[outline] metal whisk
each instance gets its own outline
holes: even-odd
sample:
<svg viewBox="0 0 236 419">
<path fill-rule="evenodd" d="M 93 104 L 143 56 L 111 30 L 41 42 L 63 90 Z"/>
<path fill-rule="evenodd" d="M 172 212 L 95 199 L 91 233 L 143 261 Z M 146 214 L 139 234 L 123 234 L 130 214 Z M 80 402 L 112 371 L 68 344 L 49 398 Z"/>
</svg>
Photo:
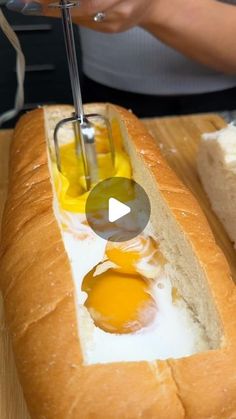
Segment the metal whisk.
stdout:
<svg viewBox="0 0 236 419">
<path fill-rule="evenodd" d="M 76 152 L 77 156 L 81 155 L 83 164 L 86 185 L 86 189 L 89 190 L 92 184 L 96 183 L 98 180 L 98 162 L 96 150 L 95 135 L 95 127 L 94 123 L 99 121 L 106 125 L 112 163 L 114 166 L 115 153 L 111 130 L 110 124 L 108 120 L 105 116 L 98 114 L 85 114 L 83 108 L 79 75 L 77 61 L 73 28 L 71 13 L 71 9 L 77 5 L 76 2 L 64 0 L 60 0 L 60 2 L 49 5 L 52 7 L 58 7 L 61 11 L 61 13 L 66 51 L 71 85 L 73 100 L 75 111 L 72 117 L 63 119 L 56 125 L 54 133 L 54 140 L 58 171 L 62 172 L 58 133 L 61 127 L 65 124 L 73 124 L 75 138 Z"/>
</svg>

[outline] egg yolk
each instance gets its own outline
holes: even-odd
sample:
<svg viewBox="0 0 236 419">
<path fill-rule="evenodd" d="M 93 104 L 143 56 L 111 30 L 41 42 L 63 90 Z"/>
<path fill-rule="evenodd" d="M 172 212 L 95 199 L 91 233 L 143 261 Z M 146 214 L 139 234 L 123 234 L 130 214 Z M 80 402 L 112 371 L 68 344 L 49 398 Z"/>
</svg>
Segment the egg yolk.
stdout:
<svg viewBox="0 0 236 419">
<path fill-rule="evenodd" d="M 150 324 L 154 318 L 156 313 L 156 304 L 153 298 L 148 292 L 149 288 L 145 280 L 139 275 L 124 275 L 112 269 L 108 269 L 107 271 L 97 276 L 93 276 L 94 270 L 89 273 L 85 278 L 82 289 L 88 293 L 88 296 L 85 304 L 96 326 L 107 332 L 122 334 L 134 332 Z"/>
<path fill-rule="evenodd" d="M 161 270 L 164 260 L 155 241 L 149 236 L 140 236 L 126 242 L 116 243 L 108 242 L 106 248 L 106 255 L 104 261 L 96 266 L 93 270 L 86 275 L 83 281 L 82 290 L 86 292 L 88 296 L 85 304 L 96 326 L 110 333 L 131 333 L 148 326 L 153 320 L 157 311 L 157 307 L 156 302 L 152 296 L 150 291 L 153 284 L 151 280 L 157 278 Z"/>
<path fill-rule="evenodd" d="M 55 163 L 53 166 L 53 175 L 59 203 L 61 208 L 70 212 L 85 213 L 85 204 L 89 193 L 86 189 L 82 158 L 77 156 L 74 141 L 71 142 L 60 146 L 61 172 L 58 171 Z M 112 125 L 113 140 L 116 152 L 115 153 L 115 163 L 113 168 L 106 128 L 98 125 L 95 127 L 96 139 L 96 146 L 99 174 L 99 181 L 106 179 L 112 176 L 131 178 L 131 168 L 128 156 L 122 149 L 122 141 L 118 123 L 113 120 Z"/>
<path fill-rule="evenodd" d="M 146 268 L 149 266 L 154 268 L 162 266 L 164 263 L 164 258 L 159 250 L 157 245 L 151 237 L 138 236 L 133 239 L 122 243 L 118 243 L 108 242 L 106 249 L 106 254 L 109 260 L 117 265 L 116 270 L 120 272 L 135 273 L 141 268 L 141 264 L 146 263 Z"/>
</svg>

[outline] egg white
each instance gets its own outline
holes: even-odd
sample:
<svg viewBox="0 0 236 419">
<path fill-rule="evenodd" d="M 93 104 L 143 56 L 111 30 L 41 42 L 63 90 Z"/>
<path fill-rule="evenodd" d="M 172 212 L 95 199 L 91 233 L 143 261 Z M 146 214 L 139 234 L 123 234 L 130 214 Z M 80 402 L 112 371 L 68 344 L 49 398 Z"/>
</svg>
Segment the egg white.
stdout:
<svg viewBox="0 0 236 419">
<path fill-rule="evenodd" d="M 172 302 L 172 286 L 166 274 L 164 269 L 157 279 L 153 287 L 152 292 L 158 308 L 154 322 L 148 327 L 142 329 L 137 332 L 128 334 L 114 334 L 106 332 L 96 327 L 84 303 L 88 295 L 81 290 L 82 281 L 87 273 L 96 265 L 103 260 L 107 241 L 99 237 L 87 226 L 83 224 L 84 216 L 60 211 L 60 215 L 57 208 L 57 217 L 63 224 L 67 223 L 69 228 L 61 230 L 66 252 L 69 258 L 75 285 L 79 328 L 79 335 L 85 364 L 108 363 L 122 361 L 139 361 L 143 360 L 152 361 L 158 359 L 177 358 L 186 356 L 209 349 L 206 337 L 202 327 L 196 320 L 185 302 L 180 297 L 176 302 Z"/>
</svg>

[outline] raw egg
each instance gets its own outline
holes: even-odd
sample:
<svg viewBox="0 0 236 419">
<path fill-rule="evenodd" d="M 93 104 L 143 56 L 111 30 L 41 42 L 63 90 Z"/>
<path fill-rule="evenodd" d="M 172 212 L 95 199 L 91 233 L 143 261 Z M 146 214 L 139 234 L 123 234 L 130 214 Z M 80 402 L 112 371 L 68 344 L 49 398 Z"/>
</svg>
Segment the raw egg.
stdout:
<svg viewBox="0 0 236 419">
<path fill-rule="evenodd" d="M 112 262 L 116 264 L 116 270 L 120 272 L 124 272 L 133 274 L 138 272 L 148 278 L 156 278 L 162 267 L 165 262 L 165 260 L 156 242 L 149 236 L 142 236 L 140 235 L 133 239 L 125 242 L 119 243 L 109 242 L 107 243 L 106 252 L 107 258 Z"/>
<path fill-rule="evenodd" d="M 104 261 L 96 266 L 91 272 L 87 274 L 83 281 L 82 290 L 86 292 L 88 296 L 85 304 L 96 326 L 111 333 L 131 333 L 148 326 L 153 320 L 157 311 L 157 307 L 156 302 L 151 293 L 153 283 L 149 280 L 157 278 L 163 267 L 163 258 L 155 241 L 149 236 L 140 235 L 129 241 L 118 243 L 114 243 L 108 242 L 106 248 L 106 255 Z"/>
<path fill-rule="evenodd" d="M 85 213 L 85 205 L 88 194 L 86 190 L 82 158 L 76 155 L 75 145 L 74 141 L 61 146 L 60 149 L 61 165 L 62 171 L 59 172 L 55 163 L 53 168 L 54 180 L 59 203 L 61 208 L 67 211 L 81 213 Z M 106 130 L 102 127 L 96 127 L 96 143 L 99 177 L 99 181 L 106 179 L 112 176 L 131 178 L 131 168 L 128 156 L 121 148 L 119 133 L 116 126 L 113 135 L 113 137 L 116 150 L 114 168 L 112 165 L 111 156 L 108 145 L 108 139 L 106 136 Z"/>
<path fill-rule="evenodd" d="M 85 304 L 96 326 L 107 332 L 122 334 L 131 333 L 141 329 L 149 325 L 154 319 L 157 309 L 155 301 L 149 292 L 149 287 L 147 282 L 139 275 L 122 274 L 113 269 L 109 269 L 101 274 L 94 276 L 95 270 L 94 268 L 84 279 L 82 287 L 83 291 L 87 292 L 88 296 Z"/>
</svg>

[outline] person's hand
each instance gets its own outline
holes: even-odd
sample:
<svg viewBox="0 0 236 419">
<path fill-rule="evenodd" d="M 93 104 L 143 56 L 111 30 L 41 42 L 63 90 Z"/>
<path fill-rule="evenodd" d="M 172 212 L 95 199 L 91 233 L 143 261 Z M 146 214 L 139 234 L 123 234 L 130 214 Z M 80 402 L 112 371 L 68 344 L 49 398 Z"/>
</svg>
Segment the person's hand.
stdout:
<svg viewBox="0 0 236 419">
<path fill-rule="evenodd" d="M 74 22 L 98 31 L 114 33 L 121 32 L 136 26 L 140 26 L 149 32 L 160 41 L 189 58 L 218 71 L 235 75 L 236 69 L 235 39 L 236 35 L 236 5 L 228 4 L 214 0 L 129 0 L 80 0 L 80 4 L 73 9 L 72 15 Z M 8 7 L 13 10 L 26 14 L 37 15 L 60 16 L 58 9 L 52 9 L 48 6 L 50 2 L 55 0 L 35 0 L 27 4 L 30 0 L 10 0 Z M 94 17 L 99 13 L 104 13 L 102 21 L 94 21 Z"/>
<path fill-rule="evenodd" d="M 98 31 L 114 33 L 127 30 L 135 26 L 148 24 L 151 20 L 157 4 L 161 0 L 80 0 L 76 6 L 71 9 L 74 22 Z M 44 15 L 57 17 L 61 16 L 59 10 L 49 5 L 57 0 L 27 1 L 29 0 L 10 0 L 7 5 L 11 10 L 19 11 L 26 15 Z"/>
</svg>

